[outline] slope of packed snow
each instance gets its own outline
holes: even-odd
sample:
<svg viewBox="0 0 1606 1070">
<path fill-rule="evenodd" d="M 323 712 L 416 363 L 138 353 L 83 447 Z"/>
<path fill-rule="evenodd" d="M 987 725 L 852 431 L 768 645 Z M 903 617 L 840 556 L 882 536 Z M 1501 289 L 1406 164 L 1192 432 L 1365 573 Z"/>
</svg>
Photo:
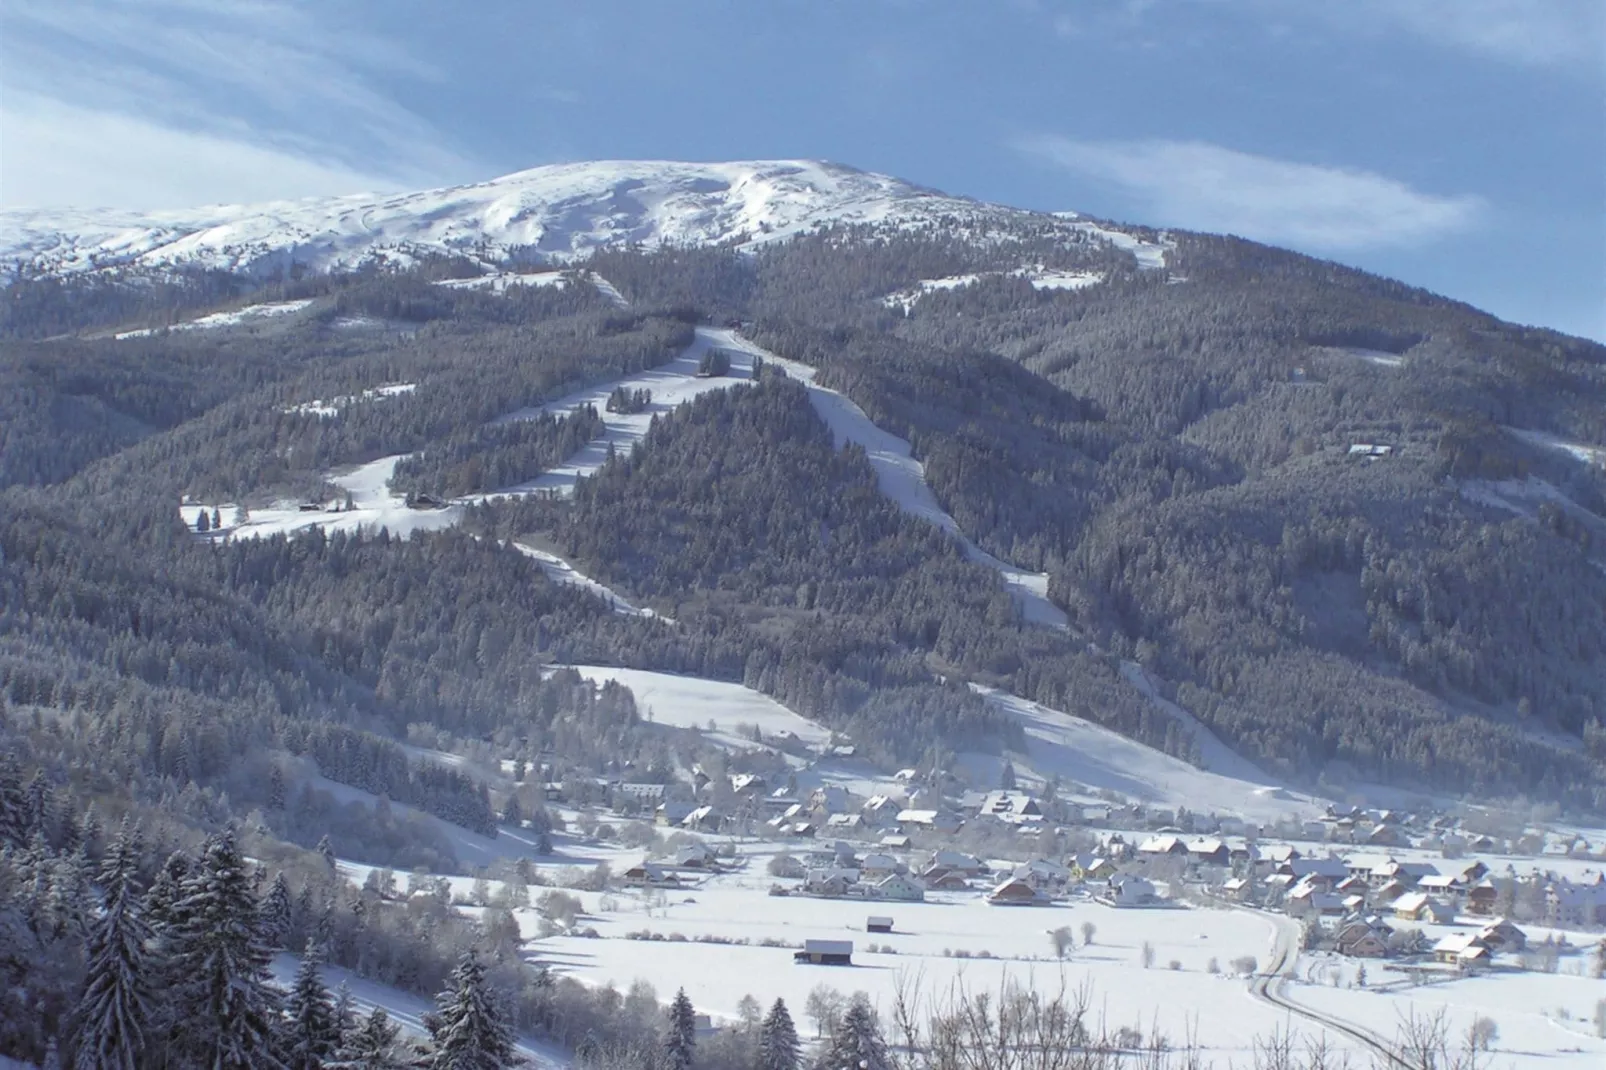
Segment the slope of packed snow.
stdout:
<svg viewBox="0 0 1606 1070">
<path fill-rule="evenodd" d="M 250 305 L 238 310 L 208 314 L 193 320 L 163 328 L 149 328 L 135 329 L 116 333 L 113 337 L 118 340 L 156 335 L 168 331 L 206 330 L 247 325 L 288 315 L 304 310 L 313 303 L 311 298 Z"/>
<path fill-rule="evenodd" d="M 389 384 L 363 391 L 357 395 L 340 396 L 327 400 L 319 399 L 290 406 L 282 410 L 287 414 L 299 414 L 332 417 L 338 416 L 342 409 L 361 401 L 383 399 L 413 392 L 416 388 L 417 383 L 402 383 L 400 384 Z"/>
<path fill-rule="evenodd" d="M 207 268 L 268 274 L 298 264 L 321 272 L 374 263 L 409 263 L 421 255 L 459 254 L 481 263 L 506 259 L 514 251 L 561 264 L 603 246 L 627 244 L 752 244 L 791 237 L 827 224 L 951 225 L 960 220 L 982 233 L 1013 217 L 1063 222 L 1066 228 L 1132 252 L 1143 266 L 1162 266 L 1165 247 L 1075 217 L 1034 213 L 948 196 L 901 180 L 826 162 L 794 160 L 693 163 L 661 161 L 602 161 L 537 167 L 481 183 L 408 193 L 374 194 L 163 211 L 11 209 L 0 212 L 0 264 L 22 263 L 53 275 L 127 267 L 143 269 Z"/>
<path fill-rule="evenodd" d="M 1318 802 L 1275 785 L 1255 769 L 1239 759 L 1240 767 L 1228 772 L 1200 769 L 1086 720 L 995 689 L 973 684 L 972 688 L 996 708 L 1009 714 L 1023 726 L 1028 742 L 1025 760 L 1013 759 L 1016 770 L 1026 781 L 1058 779 L 1112 792 L 1135 801 L 1172 807 L 1183 805 L 1194 811 L 1237 815 L 1267 824 L 1284 817 L 1318 816 L 1324 809 Z"/>
<path fill-rule="evenodd" d="M 1024 267 L 1006 272 L 1002 271 L 964 274 L 920 281 L 913 287 L 882 297 L 882 305 L 908 313 L 924 296 L 937 291 L 956 289 L 972 285 L 984 278 L 997 277 L 1017 277 L 1026 279 L 1034 288 L 1042 290 L 1074 290 L 1083 289 L 1103 281 L 1105 276 L 1102 272 L 1076 271 L 1038 267 Z"/>
<path fill-rule="evenodd" d="M 535 561 L 549 579 L 557 583 L 579 587 L 590 592 L 600 598 L 612 608 L 614 612 L 629 616 L 655 617 L 672 624 L 676 623 L 672 618 L 666 617 L 649 608 L 635 606 L 609 587 L 577 570 L 570 562 L 552 553 L 515 542 L 512 547 L 521 554 Z"/>
<path fill-rule="evenodd" d="M 563 286 L 567 284 L 567 278 L 561 270 L 529 273 L 497 272 L 469 278 L 441 280 L 436 285 L 450 289 L 483 290 L 494 293 L 504 293 L 510 288 L 525 286 Z"/>
<path fill-rule="evenodd" d="M 707 731 L 715 741 L 738 747 L 752 747 L 753 741 L 739 731 L 741 726 L 755 726 L 767 737 L 794 735 L 804 743 L 817 746 L 829 742 L 833 733 L 763 694 L 743 685 L 669 673 L 602 666 L 571 666 L 585 678 L 599 684 L 612 680 L 625 685 L 634 695 L 641 718 L 669 726 Z"/>
</svg>

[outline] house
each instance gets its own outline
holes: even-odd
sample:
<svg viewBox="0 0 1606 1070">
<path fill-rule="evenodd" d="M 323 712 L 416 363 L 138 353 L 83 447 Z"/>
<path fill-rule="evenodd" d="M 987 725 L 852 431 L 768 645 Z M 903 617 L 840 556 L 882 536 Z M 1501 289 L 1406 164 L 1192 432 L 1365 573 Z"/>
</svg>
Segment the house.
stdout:
<svg viewBox="0 0 1606 1070">
<path fill-rule="evenodd" d="M 1072 880 L 1106 880 L 1116 872 L 1115 865 L 1107 858 L 1090 852 L 1074 856 L 1068 867 Z"/>
<path fill-rule="evenodd" d="M 1387 936 L 1389 931 L 1384 927 L 1361 920 L 1356 920 L 1340 926 L 1336 935 L 1335 946 L 1339 954 L 1351 957 L 1370 958 L 1381 958 L 1388 954 Z"/>
<path fill-rule="evenodd" d="M 723 814 L 711 806 L 705 805 L 689 812 L 680 823 L 681 828 L 712 832 L 717 832 L 723 824 L 725 819 Z"/>
<path fill-rule="evenodd" d="M 874 881 L 878 880 L 897 872 L 900 868 L 898 861 L 888 854 L 871 852 L 864 857 L 859 866 L 863 879 Z"/>
<path fill-rule="evenodd" d="M 1346 911 L 1343 897 L 1324 890 L 1317 884 L 1301 882 L 1287 896 L 1286 912 L 1293 915 L 1342 916 Z"/>
<path fill-rule="evenodd" d="M 830 868 L 818 868 L 809 870 L 805 877 L 804 890 L 812 895 L 836 897 L 846 895 L 850 887 L 858 883 L 858 871 Z"/>
<path fill-rule="evenodd" d="M 1063 888 L 1070 880 L 1071 874 L 1069 869 L 1054 862 L 1039 858 L 1031 860 L 1016 867 L 1013 875 L 1026 880 L 1040 890 Z"/>
<path fill-rule="evenodd" d="M 986 896 L 988 902 L 997 905 L 1036 905 L 1047 902 L 1046 898 L 1028 882 L 1020 878 L 1010 877 L 993 888 Z"/>
<path fill-rule="evenodd" d="M 1037 802 L 1028 795 L 1019 792 L 1007 791 L 993 791 L 984 796 L 977 812 L 979 817 L 991 817 L 1001 820 L 1015 822 L 1030 820 L 1041 820 L 1042 812 Z"/>
<path fill-rule="evenodd" d="M 1124 907 L 1138 907 L 1152 905 L 1158 901 L 1155 885 L 1143 877 L 1132 874 L 1118 874 L 1109 879 L 1109 898 L 1113 905 Z"/>
<path fill-rule="evenodd" d="M 1525 932 L 1504 918 L 1498 918 L 1479 930 L 1477 934 L 1479 941 L 1493 951 L 1518 952 L 1525 950 L 1527 946 L 1527 937 Z"/>
<path fill-rule="evenodd" d="M 904 809 L 897 814 L 896 821 L 905 831 L 926 830 L 948 833 L 956 831 L 962 823 L 960 819 L 951 814 L 936 809 Z"/>
<path fill-rule="evenodd" d="M 1287 872 L 1297 879 L 1315 878 L 1320 880 L 1326 888 L 1330 888 L 1351 874 L 1351 870 L 1343 859 L 1330 858 L 1297 858 L 1290 861 L 1287 866 Z M 1369 872 L 1370 865 L 1355 872 Z"/>
<path fill-rule="evenodd" d="M 1463 933 L 1453 933 L 1442 938 L 1432 946 L 1432 953 L 1436 962 L 1468 971 L 1486 966 L 1490 957 L 1489 948 L 1481 942 L 1477 934 Z"/>
<path fill-rule="evenodd" d="M 793 957 L 795 963 L 817 965 L 852 966 L 853 941 L 839 940 L 807 939 L 802 950 L 795 952 Z"/>
<path fill-rule="evenodd" d="M 655 824 L 664 827 L 679 827 L 693 810 L 690 803 L 676 799 L 667 799 L 655 808 Z"/>
<path fill-rule="evenodd" d="M 885 795 L 874 795 L 861 808 L 861 813 L 867 822 L 878 825 L 883 825 L 895 820 L 896 816 L 900 809 L 899 805 L 890 797 Z"/>
<path fill-rule="evenodd" d="M 1436 868 L 1438 872 L 1455 878 L 1455 886 L 1459 888 L 1469 888 L 1488 875 L 1487 864 L 1475 859 L 1440 863 Z"/>
<path fill-rule="evenodd" d="M 1223 897 L 1242 902 L 1247 900 L 1251 894 L 1252 884 L 1247 878 L 1235 877 L 1229 879 L 1222 884 L 1220 891 Z"/>
<path fill-rule="evenodd" d="M 1166 856 L 1182 857 L 1188 855 L 1188 846 L 1183 839 L 1175 835 L 1160 835 L 1148 838 L 1139 844 L 1136 850 L 1139 857 L 1154 858 Z"/>
<path fill-rule="evenodd" d="M 866 931 L 870 933 L 879 933 L 884 934 L 893 932 L 894 920 L 889 916 L 869 916 L 866 923 Z"/>
<path fill-rule="evenodd" d="M 1412 921 L 1422 921 L 1427 917 L 1429 904 L 1433 901 L 1427 893 L 1419 891 L 1406 893 L 1389 903 L 1389 908 L 1397 919 Z"/>
<path fill-rule="evenodd" d="M 1467 913 L 1478 916 L 1492 916 L 1496 913 L 1499 893 L 1494 883 L 1486 878 L 1467 890 L 1466 905 Z"/>
<path fill-rule="evenodd" d="M 849 831 L 858 830 L 864 827 L 865 821 L 862 815 L 857 813 L 831 813 L 828 817 L 826 823 L 828 828 L 834 831 Z"/>
<path fill-rule="evenodd" d="M 899 833 L 888 833 L 879 840 L 878 845 L 891 849 L 907 849 L 911 842 L 909 836 Z"/>
<path fill-rule="evenodd" d="M 1606 925 L 1606 880 L 1598 878 L 1595 882 L 1578 884 L 1565 880 L 1553 882 L 1547 886 L 1545 894 L 1548 915 L 1555 924 L 1581 927 Z"/>
<path fill-rule="evenodd" d="M 650 806 L 655 807 L 665 799 L 666 785 L 651 783 L 619 783 L 614 789 L 617 799 L 616 805 L 628 803 L 643 807 Z"/>
<path fill-rule="evenodd" d="M 1349 446 L 1347 456 L 1352 459 L 1376 460 L 1389 457 L 1394 451 L 1394 446 L 1386 444 L 1358 443 Z"/>
<path fill-rule="evenodd" d="M 1412 890 L 1402 880 L 1396 879 L 1388 882 L 1373 891 L 1371 898 L 1374 902 L 1382 904 L 1390 904 Z"/>
<path fill-rule="evenodd" d="M 1384 823 L 1374 827 L 1364 836 L 1364 842 L 1373 846 L 1409 846 L 1409 838 L 1398 826 Z"/>
<path fill-rule="evenodd" d="M 1228 848 L 1221 840 L 1212 838 L 1203 838 L 1190 841 L 1186 844 L 1187 857 L 1194 865 L 1227 866 L 1230 861 L 1230 853 Z"/>
<path fill-rule="evenodd" d="M 934 853 L 931 862 L 932 866 L 940 866 L 962 872 L 970 876 L 977 876 L 988 872 L 987 865 L 973 856 L 949 849 L 942 849 Z"/>
<path fill-rule="evenodd" d="M 970 888 L 970 878 L 967 873 L 940 866 L 931 866 L 921 874 L 921 880 L 928 889 L 947 891 L 960 891 Z"/>
<path fill-rule="evenodd" d="M 809 810 L 824 812 L 830 814 L 839 813 L 848 810 L 850 799 L 847 790 L 837 785 L 826 785 L 816 789 L 811 793 L 808 805 Z"/>
<path fill-rule="evenodd" d="M 696 843 L 684 845 L 677 849 L 674 858 L 674 864 L 680 868 L 701 869 L 712 869 L 716 863 L 716 855 L 713 849 L 704 844 Z"/>
<path fill-rule="evenodd" d="M 920 882 L 902 873 L 893 873 L 873 883 L 871 890 L 875 898 L 911 902 L 920 902 L 925 900 L 925 886 Z"/>
<path fill-rule="evenodd" d="M 680 881 L 678 876 L 666 870 L 662 865 L 648 861 L 643 861 L 626 870 L 622 876 L 623 882 L 629 885 L 646 887 L 651 886 L 678 886 Z"/>
<path fill-rule="evenodd" d="M 737 773 L 730 778 L 731 787 L 735 794 L 745 796 L 757 794 L 767 789 L 767 783 L 764 777 L 755 773 Z"/>
</svg>

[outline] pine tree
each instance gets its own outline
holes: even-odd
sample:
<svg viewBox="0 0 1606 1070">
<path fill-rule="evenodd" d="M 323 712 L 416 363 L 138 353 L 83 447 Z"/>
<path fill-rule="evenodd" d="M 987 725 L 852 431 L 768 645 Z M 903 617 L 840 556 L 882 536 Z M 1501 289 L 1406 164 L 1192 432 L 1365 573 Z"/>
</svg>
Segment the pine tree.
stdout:
<svg viewBox="0 0 1606 1070">
<path fill-rule="evenodd" d="M 283 1067 L 272 1028 L 279 1004 L 278 992 L 270 983 L 271 952 L 261 935 L 252 878 L 230 829 L 208 841 L 200 861 L 183 883 L 180 898 L 172 905 L 171 953 L 175 986 L 172 996 L 176 1025 L 175 1046 L 214 1070 L 245 1070 Z"/>
<path fill-rule="evenodd" d="M 664 1043 L 664 1064 L 665 1070 L 690 1070 L 694 1060 L 696 1037 L 695 1009 L 682 987 L 677 993 L 668 1011 L 668 1028 Z"/>
<path fill-rule="evenodd" d="M 22 786 L 20 772 L 12 758 L 8 754 L 0 762 L 0 847 L 10 844 L 19 847 L 26 843 L 28 838 L 27 799 Z"/>
<path fill-rule="evenodd" d="M 337 870 L 337 858 L 328 836 L 324 834 L 316 846 L 316 850 L 323 858 L 330 872 L 334 874 Z"/>
<path fill-rule="evenodd" d="M 167 936 L 172 925 L 172 908 L 182 894 L 183 883 L 188 876 L 191 866 L 191 859 L 181 851 L 175 851 L 166 861 L 146 893 L 143 905 L 146 919 L 159 938 Z"/>
<path fill-rule="evenodd" d="M 222 523 L 220 511 L 217 507 L 214 507 L 210 515 L 210 525 L 213 530 L 219 530 L 223 527 Z"/>
<path fill-rule="evenodd" d="M 515 1054 L 513 1034 L 486 981 L 484 969 L 473 952 L 467 952 L 452 973 L 451 987 L 437 996 L 438 1011 L 426 1016 L 425 1023 L 431 1035 L 433 1049 L 423 1064 L 430 1070 L 496 1070 L 517 1065 L 520 1061 Z"/>
<path fill-rule="evenodd" d="M 816 1062 L 816 1070 L 891 1070 L 892 1065 L 876 1014 L 863 994 L 857 994 L 832 1033 L 825 1050 Z"/>
<path fill-rule="evenodd" d="M 763 1021 L 760 1036 L 758 1070 L 799 1070 L 801 1056 L 800 1041 L 790 1014 L 783 1000 L 777 999 Z"/>
<path fill-rule="evenodd" d="M 135 1070 L 153 1029 L 153 995 L 158 973 L 151 959 L 149 929 L 142 915 L 136 885 L 137 850 L 126 824 L 108 859 L 109 874 L 106 878 L 107 910 L 89 934 L 86 980 L 73 1017 L 77 1070 Z"/>
<path fill-rule="evenodd" d="M 210 530 L 209 515 L 204 508 L 199 511 L 195 525 L 195 530 L 199 533 L 205 533 Z"/>
<path fill-rule="evenodd" d="M 334 1056 L 341 1040 L 341 1036 L 332 999 L 322 980 L 319 948 L 309 940 L 286 1002 L 286 1011 L 279 1042 L 289 1070 L 323 1070 L 327 1060 Z"/>
<path fill-rule="evenodd" d="M 342 1070 L 401 1070 L 413 1064 L 398 1051 L 400 1027 L 391 1021 L 384 1008 L 375 1008 L 366 1019 L 346 1032 L 342 1045 L 330 1066 Z"/>
<path fill-rule="evenodd" d="M 283 949 L 286 945 L 292 928 L 292 903 L 287 881 L 281 871 L 275 878 L 262 904 L 260 918 L 262 935 L 272 949 Z"/>
</svg>

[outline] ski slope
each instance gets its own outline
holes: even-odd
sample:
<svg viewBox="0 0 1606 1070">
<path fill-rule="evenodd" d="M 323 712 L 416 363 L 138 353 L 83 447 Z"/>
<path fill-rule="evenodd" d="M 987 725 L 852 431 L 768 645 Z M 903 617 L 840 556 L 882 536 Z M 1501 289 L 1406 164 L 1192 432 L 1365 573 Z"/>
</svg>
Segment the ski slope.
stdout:
<svg viewBox="0 0 1606 1070">
<path fill-rule="evenodd" d="M 213 313 L 199 317 L 193 320 L 163 328 L 140 328 L 117 333 L 112 336 L 118 340 L 151 336 L 171 331 L 205 330 L 246 326 L 291 315 L 302 311 L 314 304 L 310 298 L 279 302 L 255 304 L 237 310 Z"/>
<path fill-rule="evenodd" d="M 1315 817 L 1324 812 L 1323 804 L 1275 784 L 1234 754 L 1237 765 L 1229 772 L 1203 770 L 1094 723 L 999 690 L 974 684 L 970 686 L 990 704 L 1018 721 L 1027 735 L 1027 753 L 1022 757 L 1010 756 L 1019 777 L 1029 782 L 1043 782 L 1053 777 L 1121 795 L 1136 802 L 1208 813 L 1235 814 L 1246 819 L 1268 824 L 1285 817 Z M 997 783 L 996 773 L 985 782 Z"/>
<path fill-rule="evenodd" d="M 639 716 L 652 723 L 705 731 L 717 743 L 739 749 L 754 747 L 754 741 L 740 731 L 743 726 L 757 727 L 766 738 L 793 735 L 806 744 L 818 747 L 829 743 L 833 734 L 822 726 L 803 717 L 765 695 L 744 685 L 660 672 L 600 666 L 568 666 L 596 684 L 614 680 L 630 689 L 635 697 Z"/>
<path fill-rule="evenodd" d="M 678 622 L 649 608 L 635 606 L 611 588 L 579 571 L 568 561 L 552 553 L 516 542 L 511 545 L 517 552 L 533 560 L 553 582 L 581 588 L 599 597 L 615 612 L 623 615 L 658 618 L 670 624 Z"/>
</svg>

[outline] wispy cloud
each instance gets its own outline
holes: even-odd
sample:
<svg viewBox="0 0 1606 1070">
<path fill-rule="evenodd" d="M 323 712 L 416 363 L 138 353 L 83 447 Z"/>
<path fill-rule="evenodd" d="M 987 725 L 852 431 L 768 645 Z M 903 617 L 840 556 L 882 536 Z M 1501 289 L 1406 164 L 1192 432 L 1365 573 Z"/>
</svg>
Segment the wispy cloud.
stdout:
<svg viewBox="0 0 1606 1070">
<path fill-rule="evenodd" d="M 1343 250 L 1418 244 L 1470 227 L 1485 207 L 1481 199 L 1471 195 L 1443 196 L 1420 192 L 1397 180 L 1368 171 L 1323 166 L 1259 156 L 1201 142 L 1157 140 L 1139 141 L 1085 141 L 1049 135 L 1021 140 L 1015 148 L 1090 181 L 1119 189 L 1148 222 L 1218 232 L 1316 250 Z"/>
<path fill-rule="evenodd" d="M 11 178 L 32 173 L 25 186 L 50 189 L 41 177 L 52 170 L 93 186 L 94 175 L 70 171 L 70 163 L 112 172 L 126 169 L 159 181 L 165 163 L 175 189 L 202 186 L 210 168 L 217 199 L 243 199 L 241 178 L 266 165 L 296 177 L 291 186 L 319 185 L 319 176 L 341 188 L 408 184 L 461 177 L 475 171 L 439 130 L 397 102 L 385 83 L 437 79 L 441 75 L 391 40 L 363 29 L 328 24 L 334 7 L 239 0 L 148 0 L 139 4 L 96 0 L 68 4 L 50 0 L 7 0 L 0 68 L 0 118 L 7 128 L 5 201 L 21 203 Z M 55 158 L 19 161 L 14 133 L 19 130 Z M 41 115 L 74 114 L 77 127 L 54 132 L 39 125 Z M 97 156 L 90 129 L 112 132 L 106 152 Z M 193 152 L 171 154 L 182 143 Z"/>
<path fill-rule="evenodd" d="M 1328 17 L 1364 28 L 1369 25 L 1402 29 L 1440 45 L 1482 54 L 1505 61 L 1530 66 L 1585 66 L 1599 73 L 1606 50 L 1606 4 L 1599 0 L 1359 0 L 1353 3 L 1316 5 Z"/>
</svg>

